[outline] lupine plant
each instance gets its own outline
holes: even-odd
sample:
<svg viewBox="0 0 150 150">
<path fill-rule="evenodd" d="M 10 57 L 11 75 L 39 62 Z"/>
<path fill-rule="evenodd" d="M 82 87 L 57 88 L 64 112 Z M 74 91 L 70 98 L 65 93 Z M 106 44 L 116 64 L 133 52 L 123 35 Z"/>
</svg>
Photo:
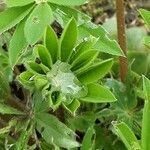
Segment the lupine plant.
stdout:
<svg viewBox="0 0 150 150">
<path fill-rule="evenodd" d="M 5 8 L 0 14 L 0 33 L 2 37 L 6 36 L 7 43 L 6 47 L 0 47 L 0 144 L 1 150 L 59 150 L 63 149 L 72 150 L 80 149 L 83 150 L 103 150 L 117 150 L 132 149 L 149 150 L 149 145 L 148 141 L 149 137 L 149 120 L 147 116 L 149 115 L 149 97 L 150 81 L 145 77 L 143 77 L 143 84 L 144 92 L 140 91 L 140 87 L 133 88 L 132 84 L 134 76 L 129 73 L 128 79 L 128 83 L 125 84 L 113 79 L 113 72 L 111 68 L 118 57 L 126 58 L 119 45 L 116 41 L 109 38 L 106 30 L 101 26 L 96 25 L 91 22 L 91 18 L 72 7 L 85 4 L 87 0 L 4 0 Z M 141 126 L 142 109 L 138 106 L 138 97 L 146 99 L 143 116 L 143 122 Z M 144 10 L 140 11 L 149 26 L 149 12 Z M 149 47 L 149 37 L 145 37 L 145 42 Z M 140 81 L 140 77 L 135 75 L 137 80 Z M 101 57 L 103 52 L 107 58 Z M 141 134 L 141 145 L 139 139 Z M 122 143 L 118 137 L 122 138 Z M 140 129 L 142 125 L 142 134 Z M 135 135 L 132 130 L 137 133 Z"/>
<path fill-rule="evenodd" d="M 112 66 L 114 60 L 110 59 L 103 61 L 97 59 L 99 52 L 93 48 L 96 39 L 92 38 L 82 42 L 74 48 L 76 42 L 77 36 L 77 26 L 75 20 L 71 19 L 65 28 L 59 41 L 54 31 L 51 27 L 47 27 L 44 38 L 44 45 L 36 45 L 34 48 L 34 53 L 35 57 L 34 61 L 26 62 L 27 71 L 23 72 L 19 77 L 20 82 L 26 87 L 30 88 L 29 89 L 42 91 L 42 95 L 44 99 L 49 101 L 49 103 L 53 108 L 57 107 L 62 103 L 66 107 L 72 112 L 78 108 L 80 104 L 79 100 L 89 102 L 111 102 L 115 101 L 115 97 L 105 88 L 95 83 L 99 79 L 105 76 Z"/>
<path fill-rule="evenodd" d="M 116 98 L 108 88 L 102 84 L 98 84 L 98 80 L 102 79 L 105 75 L 109 73 L 113 63 L 113 59 L 112 58 L 105 60 L 99 59 L 99 54 L 103 52 L 119 56 L 124 56 L 124 55 L 117 43 L 107 37 L 106 31 L 100 26 L 96 26 L 91 22 L 89 17 L 69 6 L 84 4 L 85 0 L 75 1 L 71 0 L 67 1 L 41 0 L 29 0 L 25 1 L 11 0 L 5 0 L 6 7 L 5 10 L 0 13 L 0 19 L 2 20 L 0 24 L 0 33 L 3 33 L 9 29 L 15 30 L 8 47 L 8 53 L 2 51 L 2 57 L 6 65 L 1 65 L 4 71 L 0 77 L 1 84 L 0 91 L 1 96 L 0 111 L 2 118 L 2 127 L 0 130 L 0 142 L 2 149 L 13 149 L 17 150 L 34 149 L 41 149 L 45 150 L 50 149 L 60 149 L 64 148 L 68 149 L 81 147 L 81 142 L 76 140 L 77 136 L 74 130 L 71 129 L 65 125 L 68 114 L 74 116 L 76 115 L 77 111 L 82 104 L 115 102 Z M 60 39 L 57 35 L 53 28 L 50 26 L 54 21 L 57 21 L 63 29 Z M 9 84 L 10 81 L 13 87 L 13 83 L 14 81 L 16 86 L 20 88 L 23 94 L 20 99 L 19 93 L 14 94 Z M 4 66 L 11 68 L 9 75 L 5 73 L 5 68 Z M 24 69 L 20 71 L 17 65 L 23 65 Z M 82 143 L 86 143 L 85 139 Z M 85 144 L 83 144 L 82 149 L 83 149 Z"/>
</svg>

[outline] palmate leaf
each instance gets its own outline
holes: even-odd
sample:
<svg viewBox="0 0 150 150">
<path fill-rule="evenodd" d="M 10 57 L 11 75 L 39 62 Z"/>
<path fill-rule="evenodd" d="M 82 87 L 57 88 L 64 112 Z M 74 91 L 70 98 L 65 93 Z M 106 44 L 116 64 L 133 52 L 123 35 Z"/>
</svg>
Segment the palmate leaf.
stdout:
<svg viewBox="0 0 150 150">
<path fill-rule="evenodd" d="M 53 16 L 52 11 L 50 7 L 47 3 L 42 3 L 38 5 L 37 5 L 32 12 L 28 18 L 26 22 L 24 30 L 25 32 L 25 36 L 26 38 L 28 43 L 31 44 L 35 44 L 42 36 L 45 30 L 47 25 L 53 21 Z"/>
<path fill-rule="evenodd" d="M 65 6 L 69 5 L 68 6 L 80 5 L 84 4 L 87 0 L 77 0 L 79 1 L 71 0 L 48 0 L 48 2 L 49 2 L 60 5 L 67 5 Z"/>
<path fill-rule="evenodd" d="M 25 50 L 27 48 L 28 44 L 25 37 L 24 33 L 24 29 L 25 21 L 27 20 L 23 20 L 18 26 L 10 42 L 9 49 L 9 57 L 10 63 L 12 68 L 17 64 L 21 55 Z"/>
<path fill-rule="evenodd" d="M 88 111 L 86 112 L 85 112 L 81 115 L 82 114 L 78 114 L 74 117 L 70 117 L 68 120 L 68 123 L 69 127 L 75 131 L 79 131 L 83 133 L 85 133 L 87 131 L 89 127 L 92 127 L 96 119 L 96 117 L 95 112 L 91 111 L 90 112 Z"/>
<path fill-rule="evenodd" d="M 15 7 L 27 5 L 34 2 L 34 0 L 5 0 L 5 2 L 8 8 L 9 7 Z"/>
<path fill-rule="evenodd" d="M 72 18 L 68 23 L 65 28 L 61 36 L 60 41 L 60 47 L 61 55 L 61 59 L 63 62 L 68 61 L 69 58 L 74 47 L 76 43 L 77 37 L 77 25 L 75 19 Z"/>
<path fill-rule="evenodd" d="M 0 33 L 4 32 L 9 29 L 16 25 L 17 24 L 22 20 L 23 20 L 28 13 L 32 10 L 33 6 L 34 5 L 26 5 L 28 6 L 20 7 L 15 7 L 7 9 L 4 11 L 0 13 L 0 21 L 1 19 L 0 28 Z"/>
<path fill-rule="evenodd" d="M 111 102 L 115 102 L 116 100 L 115 96 L 112 94 L 112 92 L 105 87 L 98 84 L 90 83 L 92 84 L 89 84 L 87 85 L 88 89 L 88 95 L 87 93 L 86 97 L 81 98 L 79 99 L 86 102 L 99 103 L 104 103 Z"/>
<path fill-rule="evenodd" d="M 140 136 L 141 128 L 142 115 L 142 111 L 141 108 L 138 107 L 137 102 L 137 96 L 134 90 L 132 85 L 133 83 L 133 79 L 131 79 L 131 75 L 128 74 L 127 79 L 128 79 L 126 85 L 116 80 L 112 79 L 107 79 L 106 83 L 104 84 L 106 85 L 112 90 L 114 95 L 116 96 L 117 100 L 115 103 L 111 103 L 110 106 L 110 108 L 102 113 L 101 114 L 107 115 L 107 111 L 109 114 L 110 116 L 114 116 L 114 114 L 119 122 L 120 120 L 126 123 L 136 134 L 136 135 Z M 111 112 L 110 114 L 109 112 L 110 110 Z M 135 82 L 135 77 L 134 80 Z M 134 109 L 137 108 L 139 109 Z M 131 100 L 132 98 L 132 102 Z"/>
<path fill-rule="evenodd" d="M 150 114 L 150 80 L 145 77 L 143 77 L 143 90 L 145 97 L 145 103 L 143 113 L 142 128 L 142 146 L 143 150 L 149 150 L 150 148 L 150 143 L 148 139 L 150 138 L 150 116 L 149 118 Z"/>
<path fill-rule="evenodd" d="M 46 142 L 52 144 L 52 142 L 58 146 L 69 149 L 72 148 L 78 147 L 80 146 L 78 142 L 74 139 L 74 132 L 70 129 L 64 124 L 60 122 L 57 118 L 49 114 L 45 113 L 39 113 L 38 115 L 37 113 L 35 118 L 37 123 L 37 127 L 38 131 L 39 131 Z M 43 129 L 45 130 L 40 130 Z"/>
</svg>

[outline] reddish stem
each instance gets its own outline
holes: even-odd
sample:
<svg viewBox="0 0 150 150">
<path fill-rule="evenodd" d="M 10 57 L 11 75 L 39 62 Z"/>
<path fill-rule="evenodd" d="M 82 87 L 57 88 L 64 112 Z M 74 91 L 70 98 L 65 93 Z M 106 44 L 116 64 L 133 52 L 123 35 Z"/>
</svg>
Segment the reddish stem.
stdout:
<svg viewBox="0 0 150 150">
<path fill-rule="evenodd" d="M 116 6 L 117 20 L 118 36 L 118 40 L 119 44 L 125 55 L 126 57 L 127 55 L 126 42 L 125 27 L 125 21 L 124 6 L 124 0 L 116 0 Z M 126 75 L 127 73 L 127 66 L 128 68 L 127 62 L 127 58 L 125 57 L 120 57 L 120 77 L 122 82 L 125 82 Z"/>
</svg>

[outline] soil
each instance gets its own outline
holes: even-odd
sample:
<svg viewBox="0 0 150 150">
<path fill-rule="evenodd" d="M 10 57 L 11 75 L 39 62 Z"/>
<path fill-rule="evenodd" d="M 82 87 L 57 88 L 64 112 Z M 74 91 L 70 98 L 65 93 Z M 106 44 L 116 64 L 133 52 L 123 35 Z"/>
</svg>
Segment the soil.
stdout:
<svg viewBox="0 0 150 150">
<path fill-rule="evenodd" d="M 89 3 L 84 5 L 79 8 L 81 11 L 91 16 L 92 17 L 92 21 L 97 24 L 102 24 L 110 18 L 115 15 L 115 0 L 90 0 L 90 2 Z M 127 27 L 135 26 L 139 26 L 143 25 L 143 22 L 140 18 L 139 20 L 139 15 L 138 10 L 139 8 L 143 8 L 150 9 L 150 2 L 147 0 L 125 0 L 125 19 Z"/>
</svg>

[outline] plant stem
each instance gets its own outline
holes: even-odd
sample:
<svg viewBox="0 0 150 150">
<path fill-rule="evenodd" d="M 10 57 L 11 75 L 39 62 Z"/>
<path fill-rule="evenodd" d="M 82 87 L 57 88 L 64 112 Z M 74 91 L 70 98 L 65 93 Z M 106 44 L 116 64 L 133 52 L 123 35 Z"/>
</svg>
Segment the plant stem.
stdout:
<svg viewBox="0 0 150 150">
<path fill-rule="evenodd" d="M 64 110 L 62 106 L 60 106 L 55 113 L 55 114 L 60 121 L 64 123 L 65 123 L 65 114 Z"/>
<path fill-rule="evenodd" d="M 14 99 L 12 98 L 8 100 L 7 99 L 6 104 L 7 104 L 15 108 L 21 110 L 19 111 L 23 111 L 27 112 L 27 110 L 26 105 L 22 103 L 19 99 Z"/>
<path fill-rule="evenodd" d="M 117 20 L 118 36 L 118 40 L 119 44 L 125 55 L 126 56 L 127 56 L 126 43 L 125 27 L 125 21 L 124 6 L 124 0 L 116 0 L 116 6 Z M 127 72 L 127 66 L 128 68 L 127 62 L 127 58 L 125 57 L 120 57 L 120 77 L 122 82 L 125 82 L 125 80 Z"/>
</svg>

